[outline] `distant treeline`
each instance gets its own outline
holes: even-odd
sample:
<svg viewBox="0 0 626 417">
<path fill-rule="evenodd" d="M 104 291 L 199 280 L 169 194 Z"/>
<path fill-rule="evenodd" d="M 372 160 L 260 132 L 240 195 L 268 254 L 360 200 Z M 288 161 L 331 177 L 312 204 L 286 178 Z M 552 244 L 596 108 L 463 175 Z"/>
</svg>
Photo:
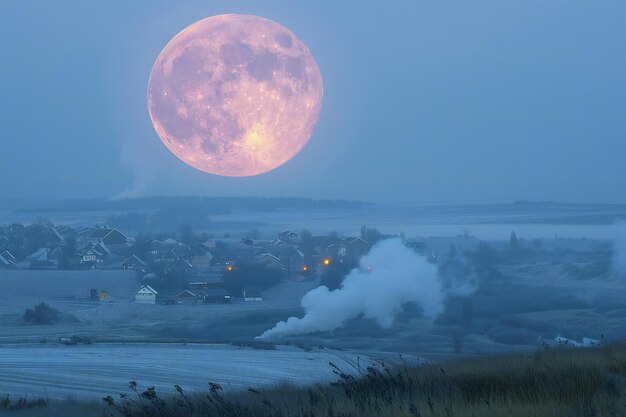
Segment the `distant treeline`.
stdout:
<svg viewBox="0 0 626 417">
<path fill-rule="evenodd" d="M 208 214 L 224 214 L 234 210 L 270 211 L 285 209 L 352 209 L 371 205 L 371 203 L 359 201 L 337 200 L 323 199 L 263 197 L 204 197 L 184 196 L 176 197 L 156 196 L 120 200 L 98 199 L 70 199 L 63 202 L 60 207 L 54 208 L 48 211 L 62 211 L 66 212 L 83 211 L 129 211 L 177 209 L 185 207 Z"/>
<path fill-rule="evenodd" d="M 87 211 L 94 210 L 116 212 L 122 212 L 118 214 L 111 214 L 107 219 L 107 225 L 125 230 L 154 231 L 178 231 L 183 224 L 199 229 L 214 228 L 220 229 L 220 225 L 210 221 L 210 216 L 229 213 L 234 210 L 244 210 L 269 212 L 287 209 L 309 210 L 314 209 L 333 209 L 344 208 L 351 209 L 367 205 L 368 203 L 334 200 L 317 200 L 298 198 L 272 198 L 250 197 L 237 198 L 219 197 L 148 197 L 144 198 L 115 201 L 99 200 L 70 200 L 63 205 L 67 211 Z M 254 227 L 256 222 L 250 222 L 249 227 Z M 240 227 L 246 226 L 239 223 Z"/>
</svg>

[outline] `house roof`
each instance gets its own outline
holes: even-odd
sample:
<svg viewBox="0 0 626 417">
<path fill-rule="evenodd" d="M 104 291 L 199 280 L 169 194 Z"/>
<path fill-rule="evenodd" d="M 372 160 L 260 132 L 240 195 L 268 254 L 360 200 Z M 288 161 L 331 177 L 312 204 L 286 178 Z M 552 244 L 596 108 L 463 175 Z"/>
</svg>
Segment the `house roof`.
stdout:
<svg viewBox="0 0 626 417">
<path fill-rule="evenodd" d="M 173 261 L 170 265 L 171 267 L 182 268 L 186 268 L 190 269 L 193 268 L 193 265 L 186 260 L 181 258 L 178 259 Z"/>
<path fill-rule="evenodd" d="M 1 252 L 0 255 L 1 256 L 7 260 L 12 262 L 16 260 L 16 259 L 9 250 L 5 250 Z"/>
<path fill-rule="evenodd" d="M 55 247 L 55 248 L 51 250 L 49 254 L 51 255 L 57 253 L 62 253 L 64 252 L 62 248 L 59 246 Z"/>
<path fill-rule="evenodd" d="M 202 291 L 206 297 L 230 297 L 230 293 L 228 290 L 224 289 L 203 289 Z"/>
<path fill-rule="evenodd" d="M 110 234 L 114 229 L 102 228 L 92 230 L 89 234 L 89 237 L 96 238 L 103 238 Z"/>
<path fill-rule="evenodd" d="M 125 234 L 114 228 L 113 229 L 109 228 L 100 228 L 92 231 L 89 235 L 90 238 L 94 238 L 102 240 L 107 238 L 108 237 L 113 234 L 118 234 L 122 236 L 127 242 L 129 239 Z"/>
<path fill-rule="evenodd" d="M 192 246 L 192 251 L 195 256 L 205 256 L 212 255 L 211 251 L 207 246 L 202 243 L 199 243 Z"/>
<path fill-rule="evenodd" d="M 125 259 L 124 263 L 135 262 L 141 265 L 146 265 L 146 264 L 142 259 L 137 256 L 133 254 L 133 255 Z"/>
<path fill-rule="evenodd" d="M 277 247 L 271 251 L 278 256 L 278 257 L 291 254 L 294 255 L 301 257 L 304 257 L 304 255 L 297 247 L 289 245 L 290 246 L 282 247 Z"/>
<path fill-rule="evenodd" d="M 198 294 L 188 290 L 183 290 L 176 295 L 176 298 L 193 298 L 197 297 Z"/>
<path fill-rule="evenodd" d="M 142 287 L 134 294 L 152 294 L 157 295 L 158 293 L 158 292 L 148 285 L 142 285 Z"/>
<path fill-rule="evenodd" d="M 190 282 L 189 285 L 191 287 L 200 287 L 208 285 L 222 283 L 223 279 L 222 274 L 216 274 L 195 275 L 194 278 L 200 278 L 203 280 L 199 281 Z"/>
<path fill-rule="evenodd" d="M 181 244 L 176 240 L 170 237 L 161 243 L 168 245 L 175 245 L 177 246 Z"/>
<path fill-rule="evenodd" d="M 31 261 L 43 260 L 47 260 L 48 258 L 49 249 L 47 248 L 40 248 L 37 250 L 29 255 L 27 259 Z"/>
<path fill-rule="evenodd" d="M 53 237 L 55 238 L 57 242 L 63 242 L 63 237 L 59 232 L 54 226 L 49 226 L 48 228 L 51 232 Z"/>
<path fill-rule="evenodd" d="M 1 253 L 0 256 L 0 265 L 2 265 L 9 266 L 14 264 L 14 262 L 10 260 L 5 258 Z"/>
<path fill-rule="evenodd" d="M 80 248 L 78 252 L 82 252 L 90 250 L 96 251 L 95 252 L 100 255 L 107 254 L 111 253 L 110 252 L 110 251 L 106 245 L 101 241 L 94 241 L 86 243 L 82 248 Z"/>
</svg>

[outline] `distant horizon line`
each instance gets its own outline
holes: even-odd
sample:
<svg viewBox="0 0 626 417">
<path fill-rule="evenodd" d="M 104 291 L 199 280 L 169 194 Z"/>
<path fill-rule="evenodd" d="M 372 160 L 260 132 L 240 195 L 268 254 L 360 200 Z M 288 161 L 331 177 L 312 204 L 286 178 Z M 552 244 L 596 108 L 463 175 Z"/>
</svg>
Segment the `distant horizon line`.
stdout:
<svg viewBox="0 0 626 417">
<path fill-rule="evenodd" d="M 588 202 L 561 200 L 534 199 L 496 200 L 448 200 L 405 202 L 379 202 L 360 199 L 325 197 L 281 196 L 243 195 L 238 196 L 220 195 L 185 194 L 150 194 L 145 196 L 120 199 L 109 197 L 64 197 L 54 198 L 26 197 L 12 198 L 0 197 L 0 209 L 4 209 L 3 205 L 12 206 L 5 209 L 16 208 L 20 205 L 34 206 L 43 204 L 62 205 L 69 202 L 92 202 L 139 201 L 143 199 L 179 199 L 191 198 L 214 199 L 235 199 L 300 200 L 306 200 L 322 202 L 340 202 L 381 206 L 403 207 L 422 206 L 444 206 L 499 205 L 569 205 L 590 206 L 594 205 L 611 206 L 624 206 L 626 202 L 590 201 Z"/>
</svg>

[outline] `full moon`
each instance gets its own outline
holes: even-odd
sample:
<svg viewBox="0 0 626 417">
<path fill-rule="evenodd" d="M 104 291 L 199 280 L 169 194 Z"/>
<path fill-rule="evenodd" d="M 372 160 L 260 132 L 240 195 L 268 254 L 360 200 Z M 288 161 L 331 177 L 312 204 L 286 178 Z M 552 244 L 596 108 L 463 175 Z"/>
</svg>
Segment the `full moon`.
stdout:
<svg viewBox="0 0 626 417">
<path fill-rule="evenodd" d="M 227 14 L 210 17 L 199 21 L 182 30 L 164 47 L 153 66 L 148 85 L 148 108 L 153 125 L 159 137 L 169 150 L 184 162 L 204 172 L 225 176 L 253 176 L 272 170 L 284 164 L 298 154 L 311 137 L 320 113 L 323 94 L 322 78 L 318 66 L 306 45 L 288 29 L 278 23 L 258 16 Z"/>
</svg>

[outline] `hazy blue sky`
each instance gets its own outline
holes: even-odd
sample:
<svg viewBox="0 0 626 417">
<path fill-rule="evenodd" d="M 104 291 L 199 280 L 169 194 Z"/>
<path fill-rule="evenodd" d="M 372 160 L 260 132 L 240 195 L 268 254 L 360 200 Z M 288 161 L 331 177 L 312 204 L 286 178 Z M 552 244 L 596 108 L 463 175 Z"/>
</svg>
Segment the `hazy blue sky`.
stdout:
<svg viewBox="0 0 626 417">
<path fill-rule="evenodd" d="M 52 1 L 2 0 L 0 11 L 0 169 L 3 198 L 40 197 L 111 197 L 136 184 L 150 194 L 309 196 L 317 198 L 350 198 L 384 202 L 508 201 L 519 199 L 626 202 L 626 1 L 533 0 L 364 2 L 319 1 L 164 1 L 160 0 Z M 298 156 L 275 171 L 253 178 L 225 178 L 202 173 L 181 162 L 164 147 L 153 130 L 146 107 L 146 88 L 151 67 L 161 49 L 178 31 L 201 18 L 222 13 L 255 13 L 285 25 L 309 46 L 324 77 L 324 101 L 320 120 L 312 140 Z"/>
</svg>

